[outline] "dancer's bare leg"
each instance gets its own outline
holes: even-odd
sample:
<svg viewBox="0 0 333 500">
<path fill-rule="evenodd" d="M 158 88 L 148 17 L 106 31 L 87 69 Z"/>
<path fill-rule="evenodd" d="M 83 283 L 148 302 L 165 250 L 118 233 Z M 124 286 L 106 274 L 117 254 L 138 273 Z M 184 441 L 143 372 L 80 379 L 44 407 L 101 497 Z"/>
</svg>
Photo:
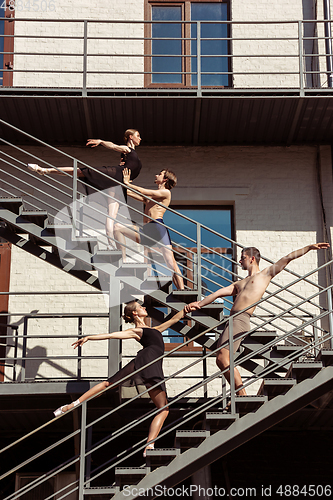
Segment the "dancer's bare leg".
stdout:
<svg viewBox="0 0 333 500">
<path fill-rule="evenodd" d="M 184 282 L 178 265 L 176 261 L 172 250 L 172 246 L 167 245 L 169 246 L 162 247 L 162 251 L 164 259 L 168 267 L 173 273 L 173 282 L 178 290 L 184 290 Z"/>
<path fill-rule="evenodd" d="M 123 262 L 127 261 L 126 260 L 126 242 L 125 238 L 128 238 L 138 243 L 140 242 L 140 235 L 137 227 L 133 225 L 129 226 L 126 226 L 122 224 L 117 223 L 114 227 L 114 235 L 116 242 L 117 248 L 121 250 Z"/>
<path fill-rule="evenodd" d="M 39 165 L 35 164 L 28 164 L 29 171 L 30 170 L 39 173 L 40 175 L 51 174 L 57 174 L 62 175 L 69 174 L 73 174 L 75 168 L 71 167 L 66 167 L 48 168 L 40 167 Z M 79 177 L 82 177 L 83 175 L 80 169 L 78 167 L 77 172 Z"/>
<path fill-rule="evenodd" d="M 147 442 L 156 439 L 160 432 L 165 420 L 169 413 L 169 408 L 165 408 L 159 412 L 154 418 L 151 423 L 149 430 Z M 166 392 L 157 387 L 149 391 L 149 395 L 157 408 L 162 408 L 169 403 L 167 402 Z M 146 449 L 152 448 L 152 445 L 148 445 Z"/>
<path fill-rule="evenodd" d="M 115 235 L 114 233 L 115 221 L 119 208 L 119 204 L 116 200 L 112 199 L 115 195 L 115 190 L 110 188 L 107 192 L 108 196 L 108 216 L 106 220 L 106 232 L 108 240 L 108 249 L 116 249 L 116 242 L 114 241 Z"/>
<path fill-rule="evenodd" d="M 230 366 L 230 357 L 229 350 L 223 347 L 218 353 L 216 359 L 216 363 L 218 367 L 219 367 L 221 371 L 225 370 L 226 368 Z M 237 395 L 242 396 L 247 394 L 244 388 L 238 389 L 243 386 L 243 383 L 240 374 L 237 368 L 234 368 L 235 387 Z M 224 375 L 230 384 L 230 371 L 227 371 Z"/>
</svg>

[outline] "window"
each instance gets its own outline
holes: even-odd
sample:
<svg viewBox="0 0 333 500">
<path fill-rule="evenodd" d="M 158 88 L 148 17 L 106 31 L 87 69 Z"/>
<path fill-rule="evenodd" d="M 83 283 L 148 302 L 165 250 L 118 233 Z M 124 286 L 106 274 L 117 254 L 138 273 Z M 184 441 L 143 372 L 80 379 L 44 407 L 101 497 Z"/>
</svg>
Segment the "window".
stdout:
<svg viewBox="0 0 333 500">
<path fill-rule="evenodd" d="M 7 10 L 0 9 L 0 17 L 5 18 L 0 20 L 0 86 L 11 86 L 13 83 L 13 76 L 12 72 L 2 70 L 6 70 L 13 68 L 14 32 L 14 11 L 9 10 L 9 4 L 7 0 Z"/>
<path fill-rule="evenodd" d="M 230 58 L 228 57 L 229 51 L 229 25 L 215 23 L 211 21 L 228 21 L 228 2 L 219 0 L 214 2 L 210 1 L 185 0 L 185 2 L 161 0 L 157 3 L 153 0 L 148 0 L 148 19 L 152 21 L 151 27 L 147 25 L 146 37 L 151 40 L 147 41 L 145 53 L 152 54 L 152 58 L 147 58 L 145 70 L 150 74 L 146 75 L 146 86 L 195 86 L 214 87 L 229 86 Z M 198 62 L 198 47 L 200 51 L 200 59 Z"/>
<path fill-rule="evenodd" d="M 231 243 L 226 239 L 206 229 L 201 229 L 202 278 L 201 282 L 202 288 L 202 295 L 208 295 L 220 288 L 228 285 L 233 280 L 232 252 Z M 179 266 L 185 279 L 185 284 L 190 288 L 195 287 L 196 272 L 193 268 L 193 255 L 195 261 L 196 247 L 193 242 L 197 240 L 196 225 L 177 215 L 167 211 L 164 216 L 164 222 L 168 226 L 183 234 L 182 236 L 171 230 L 170 234 L 176 254 Z M 200 223 L 216 232 L 234 240 L 233 221 L 233 206 L 198 206 L 173 205 L 171 207 L 187 217 Z M 171 329 L 164 333 L 166 343 L 176 343 L 183 342 L 183 337 L 179 337 L 176 332 Z M 226 297 L 221 306 L 224 315 L 228 314 L 232 304 L 232 297 Z M 193 344 L 189 344 L 189 348 L 193 348 Z"/>
</svg>

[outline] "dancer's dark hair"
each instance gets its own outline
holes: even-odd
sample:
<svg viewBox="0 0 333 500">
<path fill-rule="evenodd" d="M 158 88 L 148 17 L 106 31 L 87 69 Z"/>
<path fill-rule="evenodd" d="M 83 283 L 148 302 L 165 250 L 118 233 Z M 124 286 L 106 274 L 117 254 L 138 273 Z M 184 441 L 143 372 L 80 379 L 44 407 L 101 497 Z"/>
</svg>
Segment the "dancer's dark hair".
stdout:
<svg viewBox="0 0 333 500">
<path fill-rule="evenodd" d="M 260 259 L 261 258 L 260 251 L 255 247 L 247 247 L 242 249 L 242 252 L 249 256 L 249 257 L 253 257 L 254 255 L 257 264 L 259 265 Z"/>
<path fill-rule="evenodd" d="M 175 174 L 170 170 L 166 169 L 161 171 L 164 173 L 164 179 L 166 179 L 165 188 L 169 189 L 170 190 L 177 185 L 177 178 Z"/>
<path fill-rule="evenodd" d="M 137 306 L 137 301 L 133 300 L 127 304 L 126 305 L 124 309 L 123 319 L 124 319 L 126 323 L 134 323 L 134 317 L 133 312 L 136 310 Z"/>
</svg>

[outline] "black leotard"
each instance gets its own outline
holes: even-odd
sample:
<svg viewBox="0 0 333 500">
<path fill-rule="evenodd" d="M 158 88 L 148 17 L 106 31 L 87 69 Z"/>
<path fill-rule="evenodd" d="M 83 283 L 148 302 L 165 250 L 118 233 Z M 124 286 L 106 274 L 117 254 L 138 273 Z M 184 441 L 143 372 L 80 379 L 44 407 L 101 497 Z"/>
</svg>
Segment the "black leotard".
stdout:
<svg viewBox="0 0 333 500">
<path fill-rule="evenodd" d="M 110 383 L 114 383 L 127 375 L 139 369 L 164 354 L 164 343 L 162 334 L 155 328 L 144 327 L 142 336 L 139 342 L 143 347 L 143 349 L 139 351 L 134 359 L 108 380 Z M 126 381 L 123 385 L 141 385 L 152 386 L 160 382 L 159 387 L 161 390 L 166 391 L 162 366 L 162 359 L 144 369 Z"/>
<path fill-rule="evenodd" d="M 134 180 L 140 173 L 142 166 L 141 162 L 134 148 L 129 148 L 132 150 L 128 153 L 122 153 L 122 160 L 125 161 L 125 165 L 94 167 L 95 171 L 87 167 L 79 167 L 85 178 L 85 182 L 97 189 L 94 190 L 87 188 L 87 194 L 91 194 L 99 190 L 101 191 L 118 185 L 115 180 L 123 182 L 123 171 L 125 167 L 131 170 L 131 180 Z M 125 199 L 127 202 L 127 189 L 123 188 Z M 100 171 L 108 177 L 99 174 Z"/>
</svg>

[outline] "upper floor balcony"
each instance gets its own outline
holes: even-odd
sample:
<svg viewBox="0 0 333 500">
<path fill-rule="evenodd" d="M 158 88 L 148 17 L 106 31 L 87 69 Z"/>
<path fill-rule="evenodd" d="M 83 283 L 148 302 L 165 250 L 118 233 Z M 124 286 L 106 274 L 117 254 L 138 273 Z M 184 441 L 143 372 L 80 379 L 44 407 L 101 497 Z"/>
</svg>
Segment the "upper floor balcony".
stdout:
<svg viewBox="0 0 333 500">
<path fill-rule="evenodd" d="M 0 111 L 3 118 L 51 143 L 57 134 L 59 143 L 66 143 L 68 138 L 54 114 L 77 116 L 76 130 L 84 129 L 79 137 L 71 138 L 71 143 L 84 141 L 88 136 L 95 135 L 100 121 L 115 120 L 110 129 L 134 122 L 149 141 L 155 143 L 210 143 L 218 141 L 229 143 L 267 143 L 290 144 L 296 142 L 331 142 L 331 97 L 333 90 L 333 66 L 331 21 L 315 20 L 230 21 L 226 2 L 214 3 L 222 11 L 218 17 L 193 8 L 190 20 L 184 19 L 174 3 L 165 14 L 165 7 L 155 7 L 149 20 L 71 19 L 17 17 L 5 17 L 0 20 L 0 57 L 0 96 L 5 97 L 30 97 L 29 102 L 1 100 Z M 60 97 L 53 109 L 46 110 L 42 99 Z M 31 129 L 28 115 L 39 116 L 40 130 Z M 159 127 L 151 122 L 162 117 L 167 129 L 157 137 Z M 46 134 L 51 117 L 59 125 L 56 133 Z M 221 116 L 229 117 L 221 124 Z M 194 6 L 209 5 L 194 2 Z M 89 100 L 83 105 L 82 97 Z M 29 111 L 22 109 L 29 105 Z"/>
</svg>

